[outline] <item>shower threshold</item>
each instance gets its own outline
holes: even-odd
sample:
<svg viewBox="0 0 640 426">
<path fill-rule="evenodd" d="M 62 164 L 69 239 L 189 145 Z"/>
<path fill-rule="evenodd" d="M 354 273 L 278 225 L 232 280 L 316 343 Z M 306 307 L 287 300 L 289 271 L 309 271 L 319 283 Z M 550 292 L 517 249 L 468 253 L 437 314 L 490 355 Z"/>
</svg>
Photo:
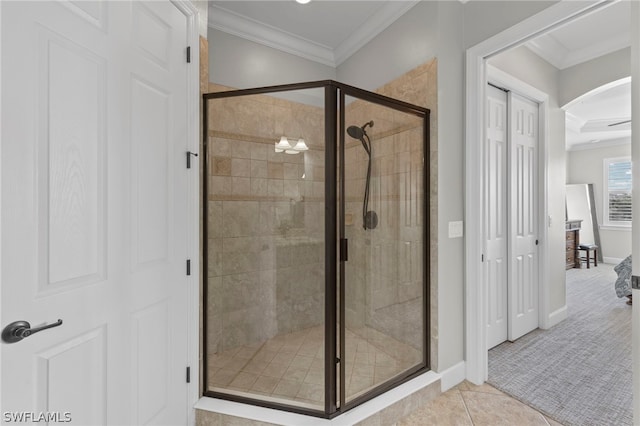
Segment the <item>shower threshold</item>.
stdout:
<svg viewBox="0 0 640 426">
<path fill-rule="evenodd" d="M 324 326 L 316 326 L 299 331 L 276 336 L 259 344 L 242 346 L 209 356 L 208 384 L 211 391 L 246 397 L 256 397 L 273 402 L 291 404 L 305 408 L 322 409 L 324 405 Z M 346 331 L 346 366 L 345 385 L 347 401 L 355 398 L 392 377 L 401 374 L 419 362 L 421 355 L 420 351 L 370 327 L 362 327 Z"/>
</svg>

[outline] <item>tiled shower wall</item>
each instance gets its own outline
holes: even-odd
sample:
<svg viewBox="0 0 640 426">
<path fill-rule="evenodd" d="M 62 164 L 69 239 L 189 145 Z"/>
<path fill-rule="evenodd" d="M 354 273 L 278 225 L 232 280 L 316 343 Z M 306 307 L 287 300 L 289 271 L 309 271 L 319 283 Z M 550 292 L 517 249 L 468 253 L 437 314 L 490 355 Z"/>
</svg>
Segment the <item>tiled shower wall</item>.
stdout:
<svg viewBox="0 0 640 426">
<path fill-rule="evenodd" d="M 431 284 L 430 289 L 430 359 L 431 369 L 436 370 L 438 365 L 437 353 L 438 331 L 438 281 L 438 214 L 438 154 L 437 150 L 438 144 L 438 97 L 437 74 L 437 59 L 433 58 L 380 88 L 377 92 L 384 95 L 430 109 L 430 152 L 424 154 L 426 166 L 428 163 L 429 183 L 428 193 L 430 210 L 428 213 L 430 220 L 430 239 L 428 243 L 430 247 L 429 256 L 426 260 L 426 265 L 428 265 Z"/>
<path fill-rule="evenodd" d="M 208 345 L 210 354 L 239 345 L 256 343 L 277 335 L 323 323 L 324 277 L 324 181 L 324 126 L 322 109 L 265 96 L 253 96 L 215 101 L 216 109 L 208 115 L 217 119 L 209 125 L 209 223 L 208 238 L 209 256 Z M 353 328 L 368 326 L 417 347 L 415 323 L 421 314 L 410 301 L 419 301 L 423 268 L 421 259 L 423 227 L 421 206 L 423 163 L 421 128 L 413 121 L 401 116 L 385 118 L 378 106 L 357 101 L 346 106 L 347 125 L 361 125 L 374 118 L 374 128 L 367 130 L 373 138 L 374 154 L 371 206 L 379 215 L 380 222 L 374 234 L 363 230 L 361 216 L 366 170 L 366 155 L 359 142 L 347 139 L 345 173 L 347 210 L 346 229 L 351 246 L 346 288 L 347 322 Z M 431 367 L 437 366 L 437 64 L 434 58 L 379 89 L 378 93 L 428 108 L 431 112 L 431 151 L 425 156 L 428 161 L 431 235 L 429 263 L 431 280 Z M 282 134 L 295 138 L 303 135 L 312 149 L 304 154 L 292 155 L 276 154 L 272 147 Z M 209 93 L 230 89 L 222 86 L 210 84 Z"/>
<path fill-rule="evenodd" d="M 354 219 L 346 225 L 346 234 L 351 246 L 349 263 L 347 267 L 347 326 L 352 327 L 369 326 L 420 349 L 423 341 L 422 319 L 423 293 L 423 232 L 424 228 L 423 189 L 423 128 L 421 120 L 414 120 L 413 124 L 388 129 L 385 135 L 376 135 L 375 129 L 368 130 L 372 138 L 373 154 L 369 209 L 377 213 L 379 222 L 374 230 L 364 230 L 362 226 L 362 208 L 367 162 L 362 146 L 348 146 L 346 154 L 345 175 L 347 198 L 347 216 Z"/>
<path fill-rule="evenodd" d="M 424 153 L 421 121 L 406 114 L 393 111 L 359 100 L 348 105 L 346 111 L 347 125 L 360 125 L 374 119 L 375 125 L 366 129 L 372 140 L 373 150 L 370 208 L 378 214 L 379 223 L 375 230 L 363 230 L 362 225 L 362 197 L 364 193 L 367 157 L 360 143 L 347 137 L 345 162 L 346 208 L 346 234 L 350 244 L 350 261 L 347 267 L 346 305 L 348 327 L 355 329 L 364 326 L 370 327 L 421 350 L 422 291 L 424 268 L 423 257 L 424 209 L 424 169 L 423 158 L 429 162 L 430 191 L 431 249 L 430 257 L 427 261 L 431 268 L 432 288 L 431 292 L 432 343 L 437 332 L 434 324 L 437 275 L 436 251 L 437 225 L 436 211 L 437 165 L 437 61 L 433 59 L 381 88 L 377 93 L 431 109 L 431 152 Z M 432 345 L 432 368 L 435 353 Z"/>
<path fill-rule="evenodd" d="M 324 324 L 324 109 L 266 96 L 245 96 L 210 101 L 208 147 L 209 162 L 208 181 L 208 328 L 208 354 L 262 342 L 274 336 Z M 274 145 L 283 135 L 293 138 L 303 137 L 311 150 L 294 155 L 275 152 Z M 228 90 L 212 84 L 209 91 Z"/>
</svg>

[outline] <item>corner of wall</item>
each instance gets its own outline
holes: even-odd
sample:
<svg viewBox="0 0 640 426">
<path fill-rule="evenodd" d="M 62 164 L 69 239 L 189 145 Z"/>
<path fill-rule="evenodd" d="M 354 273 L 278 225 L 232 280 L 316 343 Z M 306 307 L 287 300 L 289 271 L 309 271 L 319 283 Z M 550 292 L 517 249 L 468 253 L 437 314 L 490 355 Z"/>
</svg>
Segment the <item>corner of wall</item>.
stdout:
<svg viewBox="0 0 640 426">
<path fill-rule="evenodd" d="M 441 372 L 441 391 L 444 392 L 463 382 L 466 378 L 466 366 L 464 361 L 462 361 Z"/>
<path fill-rule="evenodd" d="M 545 330 L 550 328 L 561 322 L 567 318 L 568 315 L 567 306 L 566 304 L 560 308 L 549 314 L 547 318 L 543 318 L 541 322 L 540 328 Z"/>
</svg>

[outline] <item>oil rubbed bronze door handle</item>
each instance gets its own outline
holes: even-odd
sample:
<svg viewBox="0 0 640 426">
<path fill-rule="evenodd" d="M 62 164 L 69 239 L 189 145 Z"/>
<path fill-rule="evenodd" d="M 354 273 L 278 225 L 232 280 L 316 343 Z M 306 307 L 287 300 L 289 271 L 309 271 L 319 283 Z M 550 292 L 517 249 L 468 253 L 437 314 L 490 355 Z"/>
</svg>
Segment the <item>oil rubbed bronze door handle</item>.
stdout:
<svg viewBox="0 0 640 426">
<path fill-rule="evenodd" d="M 25 321 L 16 321 L 9 324 L 3 329 L 1 337 L 3 342 L 8 343 L 16 343 L 29 336 L 43 330 L 56 327 L 62 325 L 63 321 L 59 318 L 57 322 L 32 329 L 29 322 Z"/>
</svg>

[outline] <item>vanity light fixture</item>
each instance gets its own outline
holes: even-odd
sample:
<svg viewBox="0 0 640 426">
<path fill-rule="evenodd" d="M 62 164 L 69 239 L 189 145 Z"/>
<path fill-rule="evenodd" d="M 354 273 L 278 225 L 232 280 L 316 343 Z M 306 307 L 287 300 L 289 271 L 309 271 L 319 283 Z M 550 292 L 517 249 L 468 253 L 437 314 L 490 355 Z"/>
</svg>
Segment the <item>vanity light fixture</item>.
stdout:
<svg viewBox="0 0 640 426">
<path fill-rule="evenodd" d="M 310 2 L 312 0 L 296 0 L 297 3 L 302 4 L 306 4 Z"/>
<path fill-rule="evenodd" d="M 306 151 L 309 149 L 305 142 L 303 138 L 299 138 L 296 144 L 293 148 L 295 150 L 300 152 L 302 151 Z"/>
<path fill-rule="evenodd" d="M 279 153 L 283 152 L 287 154 L 297 154 L 301 152 L 306 151 L 309 149 L 305 142 L 303 138 L 299 138 L 296 143 L 293 147 L 286 136 L 282 136 L 279 141 L 280 142 L 275 143 L 275 152 Z"/>
<path fill-rule="evenodd" d="M 280 141 L 275 144 L 275 152 L 277 153 L 282 152 L 286 150 L 288 150 L 292 148 L 288 141 L 288 139 L 284 136 L 280 137 Z"/>
</svg>

